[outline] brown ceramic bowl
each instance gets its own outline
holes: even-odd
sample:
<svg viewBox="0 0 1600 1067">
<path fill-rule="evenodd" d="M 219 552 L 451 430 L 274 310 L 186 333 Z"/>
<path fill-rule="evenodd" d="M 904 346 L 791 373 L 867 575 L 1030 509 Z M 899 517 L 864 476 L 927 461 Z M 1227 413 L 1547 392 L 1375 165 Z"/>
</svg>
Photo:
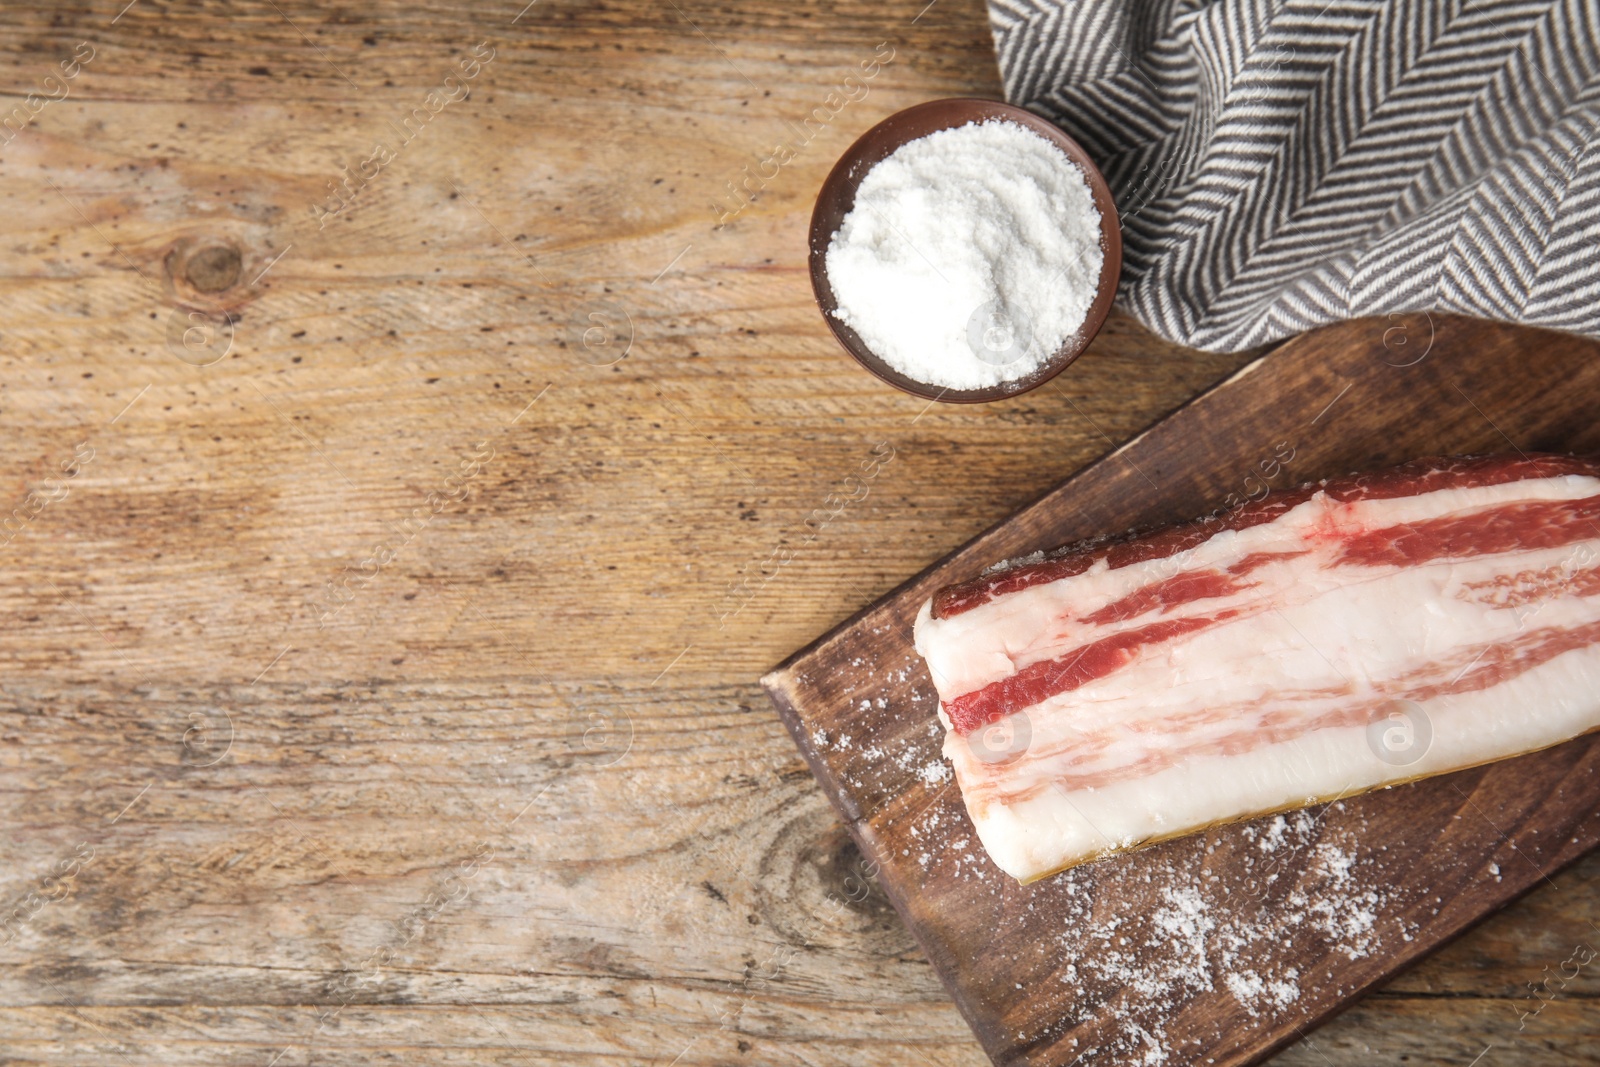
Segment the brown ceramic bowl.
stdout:
<svg viewBox="0 0 1600 1067">
<path fill-rule="evenodd" d="M 1051 123 L 1025 110 L 1002 102 L 972 98 L 951 98 L 924 103 L 898 112 L 867 131 L 844 154 L 827 177 L 819 193 L 811 221 L 809 263 L 815 296 L 824 318 L 839 342 L 861 365 L 888 384 L 919 397 L 953 403 L 979 403 L 1016 396 L 1044 384 L 1073 362 L 1097 334 L 1110 310 L 1120 274 L 1122 250 L 1119 217 L 1104 177 L 1079 145 Z M 830 241 L 853 206 L 857 185 L 870 169 L 908 142 L 946 128 L 997 120 L 1011 121 L 1036 133 L 1061 149 L 1083 172 L 1102 221 L 1101 240 L 1104 260 L 1097 294 L 1079 331 L 1053 356 L 1032 373 L 1018 379 L 979 389 L 959 390 L 920 383 L 889 366 L 849 327 L 836 318 L 837 304 L 826 273 L 826 255 Z"/>
</svg>

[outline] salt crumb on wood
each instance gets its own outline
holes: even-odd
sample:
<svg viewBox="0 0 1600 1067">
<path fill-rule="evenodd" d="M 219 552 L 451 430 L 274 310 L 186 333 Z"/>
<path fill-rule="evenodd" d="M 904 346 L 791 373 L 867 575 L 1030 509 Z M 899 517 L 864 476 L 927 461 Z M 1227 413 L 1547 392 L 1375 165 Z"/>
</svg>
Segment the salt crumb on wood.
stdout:
<svg viewBox="0 0 1600 1067">
<path fill-rule="evenodd" d="M 1152 1037 L 1165 1049 L 1167 1035 L 1163 1021 L 1181 1014 L 1187 1004 L 1221 990 L 1236 1001 L 1249 1019 L 1275 1018 L 1302 998 L 1302 959 L 1332 952 L 1353 960 L 1370 955 L 1392 936 L 1409 941 L 1415 929 L 1391 913 L 1392 879 L 1351 840 L 1321 840 L 1327 829 L 1312 812 L 1300 811 L 1241 826 L 1242 848 L 1233 853 L 1238 860 L 1252 860 L 1253 884 L 1225 883 L 1199 872 L 1194 860 L 1222 842 L 1174 850 L 1161 866 L 1145 868 L 1134 884 L 1150 884 L 1155 906 L 1129 909 L 1096 898 L 1105 866 L 1094 864 L 1069 870 L 1053 879 L 1069 909 L 1056 949 L 1065 963 L 1059 978 L 1080 993 L 1097 990 L 1109 999 L 1098 1002 L 1079 997 L 1059 1025 L 1063 1032 L 1080 1025 L 1095 1025 L 1097 1042 L 1112 1062 L 1147 1063 Z M 1285 965 L 1286 949 L 1294 949 L 1297 966 Z"/>
</svg>

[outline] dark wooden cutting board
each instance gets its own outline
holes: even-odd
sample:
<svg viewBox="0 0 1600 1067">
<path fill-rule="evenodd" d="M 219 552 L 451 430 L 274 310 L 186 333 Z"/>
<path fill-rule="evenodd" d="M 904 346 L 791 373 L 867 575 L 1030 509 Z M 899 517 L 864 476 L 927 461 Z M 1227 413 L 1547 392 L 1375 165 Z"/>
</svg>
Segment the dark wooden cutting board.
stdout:
<svg viewBox="0 0 1600 1067">
<path fill-rule="evenodd" d="M 1600 345 L 1556 333 L 1422 313 L 1341 324 L 1287 342 L 788 659 L 763 681 L 810 766 L 991 1058 L 998 1064 L 1231 1066 L 1263 1059 L 1367 990 L 1600 844 L 1600 734 L 1502 763 L 1189 836 L 1020 887 L 987 861 L 940 754 L 934 690 L 912 645 L 911 626 L 920 605 L 935 589 L 1001 560 L 1084 537 L 1191 517 L 1304 481 L 1444 452 L 1600 451 Z"/>
</svg>

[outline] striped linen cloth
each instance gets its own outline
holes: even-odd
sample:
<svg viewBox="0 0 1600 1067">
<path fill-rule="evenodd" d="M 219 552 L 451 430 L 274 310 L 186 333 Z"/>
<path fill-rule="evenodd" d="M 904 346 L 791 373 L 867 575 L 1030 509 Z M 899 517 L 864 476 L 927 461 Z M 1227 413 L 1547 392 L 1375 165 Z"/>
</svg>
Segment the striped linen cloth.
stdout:
<svg viewBox="0 0 1600 1067">
<path fill-rule="evenodd" d="M 1120 302 L 1154 331 L 1176 342 L 1215 351 L 1240 350 L 1347 317 L 1428 310 L 1454 312 L 1600 335 L 1600 0 L 1537 0 L 1525 3 L 1419 0 L 989 0 L 989 14 L 1007 98 L 1058 123 L 1099 162 L 1117 198 L 1126 242 Z"/>
</svg>

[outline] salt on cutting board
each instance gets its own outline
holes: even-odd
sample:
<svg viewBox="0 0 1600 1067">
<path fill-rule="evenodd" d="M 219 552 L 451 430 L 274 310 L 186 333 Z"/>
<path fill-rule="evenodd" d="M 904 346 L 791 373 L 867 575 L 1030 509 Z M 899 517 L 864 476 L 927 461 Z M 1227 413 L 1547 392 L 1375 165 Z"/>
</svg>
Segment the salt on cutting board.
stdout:
<svg viewBox="0 0 1600 1067">
<path fill-rule="evenodd" d="M 1013 121 L 971 122 L 908 141 L 871 169 L 856 188 L 855 202 L 829 244 L 825 266 L 839 306 L 833 313 L 894 369 L 922 383 L 954 389 L 975 389 L 1020 379 L 1040 369 L 1084 324 L 1099 287 L 1105 257 L 1101 245 L 1101 218 L 1082 170 L 1055 145 Z"/>
<path fill-rule="evenodd" d="M 1563 334 L 1448 317 L 1342 323 L 1286 343 L 798 652 L 763 680 L 787 728 L 872 869 L 995 1064 L 1037 1067 L 1244 1067 L 1291 1043 L 1350 1002 L 1600 844 L 1600 735 L 1593 734 L 1534 753 L 1248 822 L 1220 825 L 1020 885 L 989 861 L 939 751 L 944 733 L 933 713 L 938 694 L 911 642 L 917 611 L 939 590 L 977 575 L 990 563 L 1112 530 L 1160 526 L 1204 513 L 1244 495 L 1280 497 L 1305 480 L 1381 468 L 1420 456 L 1505 450 L 1508 438 L 1525 451 L 1600 453 L 1600 344 Z M 1405 326 L 1411 341 L 1401 360 L 1385 340 Z"/>
</svg>

